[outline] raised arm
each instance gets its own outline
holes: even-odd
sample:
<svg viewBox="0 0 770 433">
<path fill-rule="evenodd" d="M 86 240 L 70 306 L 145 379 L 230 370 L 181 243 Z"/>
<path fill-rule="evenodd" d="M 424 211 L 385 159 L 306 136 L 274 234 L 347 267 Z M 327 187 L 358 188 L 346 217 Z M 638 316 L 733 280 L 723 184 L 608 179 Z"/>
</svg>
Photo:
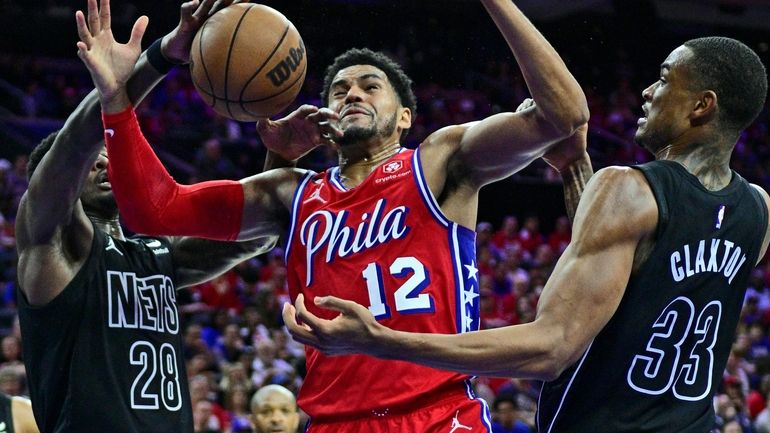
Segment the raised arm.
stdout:
<svg viewBox="0 0 770 433">
<path fill-rule="evenodd" d="M 296 339 L 331 354 L 359 352 L 387 359 L 399 359 L 475 375 L 510 376 L 551 380 L 578 359 L 591 341 L 608 322 L 619 304 L 631 274 L 636 248 L 640 241 L 653 233 L 657 224 L 657 205 L 642 173 L 629 168 L 611 168 L 598 172 L 590 181 L 577 210 L 573 240 L 559 261 L 541 296 L 535 321 L 527 324 L 454 335 L 420 334 L 395 331 L 378 324 L 366 308 L 354 303 L 330 297 L 316 298 L 317 305 L 341 311 L 341 315 L 330 321 L 319 319 L 304 308 L 303 299 L 298 297 L 296 309 L 288 304 L 284 307 L 284 320 Z M 297 316 L 304 324 L 297 324 Z"/>
<path fill-rule="evenodd" d="M 93 233 L 91 224 L 85 214 L 79 201 L 86 179 L 104 145 L 104 134 L 100 119 L 101 110 L 98 91 L 94 90 L 88 94 L 68 118 L 60 131 L 49 138 L 53 142 L 30 178 L 30 185 L 21 202 L 16 223 L 17 245 L 20 257 L 19 274 L 22 289 L 32 304 L 43 304 L 57 295 L 74 275 L 78 262 L 89 252 Z M 128 99 L 135 103 L 140 102 L 171 68 L 173 64 L 186 62 L 194 33 L 211 10 L 216 0 L 193 1 L 182 4 L 180 24 L 159 42 L 128 64 L 128 74 L 126 86 Z M 110 5 L 108 0 L 102 0 L 100 9 L 95 0 L 88 0 L 87 16 L 78 10 L 76 17 L 80 38 L 94 38 L 94 34 L 113 43 L 110 27 Z M 41 273 L 37 270 L 44 264 L 49 272 Z M 136 30 L 141 30 L 145 24 L 138 20 Z M 66 233 L 68 242 L 62 244 L 62 233 Z"/>
<path fill-rule="evenodd" d="M 423 161 L 428 160 L 427 152 L 440 153 L 429 159 L 446 160 L 439 154 L 450 152 L 455 165 L 463 167 L 457 173 L 457 183 L 469 183 L 476 187 L 504 178 L 522 168 L 545 153 L 549 146 L 573 134 L 577 128 L 587 122 L 589 114 L 584 93 L 556 51 L 511 0 L 481 0 L 484 6 L 507 42 L 518 63 L 530 93 L 536 104 L 528 109 L 514 113 L 501 113 L 477 122 L 437 133 L 444 136 L 426 142 L 438 144 L 437 149 L 424 149 Z"/>
</svg>

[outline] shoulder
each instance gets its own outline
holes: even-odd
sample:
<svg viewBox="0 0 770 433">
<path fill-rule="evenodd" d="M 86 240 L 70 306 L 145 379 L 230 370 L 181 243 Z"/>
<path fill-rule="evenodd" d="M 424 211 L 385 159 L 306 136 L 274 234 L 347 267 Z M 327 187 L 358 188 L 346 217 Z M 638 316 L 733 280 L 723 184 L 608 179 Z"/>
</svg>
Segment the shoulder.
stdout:
<svg viewBox="0 0 770 433">
<path fill-rule="evenodd" d="M 430 134 L 420 145 L 421 152 L 428 151 L 443 151 L 451 153 L 459 149 L 463 137 L 471 125 L 479 122 L 473 122 L 459 125 L 452 125 L 441 128 Z"/>
<path fill-rule="evenodd" d="M 267 197 L 277 198 L 283 202 L 290 202 L 298 185 L 305 176 L 314 174 L 313 171 L 291 167 L 279 168 L 270 170 L 245 178 L 240 181 L 243 186 L 246 202 L 258 201 Z"/>
<path fill-rule="evenodd" d="M 642 172 L 630 167 L 611 166 L 598 171 L 589 181 L 579 203 L 575 219 L 575 235 L 586 234 L 593 238 L 598 232 L 609 239 L 621 237 L 639 239 L 655 232 L 658 220 L 658 209 L 652 190 Z"/>
<path fill-rule="evenodd" d="M 750 186 L 759 192 L 760 196 L 762 197 L 764 201 L 766 206 L 770 207 L 770 196 L 765 190 L 765 189 L 758 185 L 750 183 Z"/>
</svg>

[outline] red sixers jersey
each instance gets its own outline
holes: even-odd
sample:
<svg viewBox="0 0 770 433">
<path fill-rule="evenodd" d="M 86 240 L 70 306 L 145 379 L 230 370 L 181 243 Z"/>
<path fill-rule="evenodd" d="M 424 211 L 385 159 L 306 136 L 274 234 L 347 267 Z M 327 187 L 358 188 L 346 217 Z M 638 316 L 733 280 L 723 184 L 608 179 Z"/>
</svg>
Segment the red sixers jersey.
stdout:
<svg viewBox="0 0 770 433">
<path fill-rule="evenodd" d="M 422 175 L 418 151 L 403 150 L 379 166 L 355 189 L 346 190 L 340 181 L 338 166 L 319 174 L 309 173 L 302 179 L 294 197 L 291 228 L 287 247 L 288 281 L 292 298 L 303 292 L 308 308 L 316 315 L 331 320 L 337 313 L 317 308 L 312 301 L 315 296 L 334 295 L 367 306 L 380 323 L 390 328 L 405 331 L 449 334 L 477 330 L 479 325 L 478 278 L 475 259 L 475 232 L 446 219 L 441 212 Z M 329 357 L 311 348 L 307 348 L 307 375 L 299 396 L 299 404 L 316 422 L 325 418 L 344 419 L 410 412 L 422 406 L 458 395 L 473 397 L 466 382 L 467 376 L 399 361 L 381 360 L 361 355 Z"/>
</svg>

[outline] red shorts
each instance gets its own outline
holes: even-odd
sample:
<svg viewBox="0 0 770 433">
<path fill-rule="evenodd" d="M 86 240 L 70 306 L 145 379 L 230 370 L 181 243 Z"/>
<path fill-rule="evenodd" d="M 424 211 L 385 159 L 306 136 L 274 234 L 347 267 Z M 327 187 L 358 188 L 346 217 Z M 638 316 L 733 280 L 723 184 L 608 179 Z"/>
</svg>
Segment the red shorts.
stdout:
<svg viewBox="0 0 770 433">
<path fill-rule="evenodd" d="M 485 401 L 478 399 L 458 398 L 442 402 L 435 405 L 428 406 L 407 414 L 374 416 L 347 421 L 321 422 L 309 422 L 305 433 L 463 433 L 491 433 L 491 423 L 489 411 Z"/>
</svg>

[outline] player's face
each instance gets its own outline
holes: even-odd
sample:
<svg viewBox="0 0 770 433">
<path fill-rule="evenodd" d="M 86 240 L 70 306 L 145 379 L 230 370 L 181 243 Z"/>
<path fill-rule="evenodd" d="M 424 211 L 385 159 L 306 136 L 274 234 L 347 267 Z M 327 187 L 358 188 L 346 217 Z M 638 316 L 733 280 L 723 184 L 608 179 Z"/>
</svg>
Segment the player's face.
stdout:
<svg viewBox="0 0 770 433">
<path fill-rule="evenodd" d="M 371 65 L 355 65 L 340 70 L 333 79 L 329 94 L 329 108 L 340 114 L 339 127 L 344 131 L 344 137 L 337 141 L 342 145 L 358 143 L 380 137 L 386 139 L 398 139 L 401 130 L 411 126 L 411 114 L 408 109 L 401 106 L 397 94 L 383 71 Z"/>
<path fill-rule="evenodd" d="M 296 432 L 299 422 L 299 415 L 296 408 L 296 403 L 288 396 L 278 392 L 271 392 L 259 406 L 254 414 L 254 419 L 258 433 L 292 433 Z"/>
<path fill-rule="evenodd" d="M 643 104 L 644 116 L 638 120 L 638 129 L 635 136 L 635 141 L 654 153 L 658 150 L 672 143 L 691 127 L 689 116 L 692 110 L 694 93 L 690 90 L 686 63 L 693 55 L 692 51 L 684 46 L 680 46 L 669 55 L 661 66 L 659 79 L 643 91 L 644 105 Z"/>
<path fill-rule="evenodd" d="M 107 177 L 108 157 L 107 159 L 106 148 L 103 147 L 89 172 L 83 187 L 80 198 L 85 210 L 90 214 L 107 219 L 114 217 L 118 211 L 110 183 Z"/>
</svg>

